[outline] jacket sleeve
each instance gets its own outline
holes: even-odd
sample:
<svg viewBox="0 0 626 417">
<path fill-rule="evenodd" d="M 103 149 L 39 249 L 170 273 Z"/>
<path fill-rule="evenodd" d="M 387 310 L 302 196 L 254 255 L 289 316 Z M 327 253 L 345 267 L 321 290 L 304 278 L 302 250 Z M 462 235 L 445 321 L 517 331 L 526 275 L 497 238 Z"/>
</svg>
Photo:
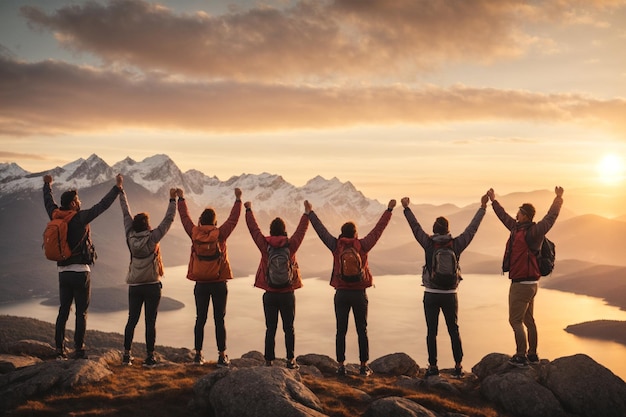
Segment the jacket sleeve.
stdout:
<svg viewBox="0 0 626 417">
<path fill-rule="evenodd" d="M 492 206 L 496 215 L 505 226 L 509 230 L 513 230 L 516 225 L 516 220 L 507 213 L 497 200 L 492 201 Z"/>
<path fill-rule="evenodd" d="M 406 207 L 404 210 L 404 214 L 415 238 L 420 245 L 425 249 L 427 247 L 431 240 L 429 236 L 423 229 L 410 208 Z"/>
<path fill-rule="evenodd" d="M 132 216 L 125 192 L 121 191 L 119 199 L 121 208 L 123 215 L 123 220 L 125 232 L 125 236 L 129 236 L 128 235 L 132 228 L 133 219 Z"/>
<path fill-rule="evenodd" d="M 109 208 L 117 197 L 121 190 L 118 186 L 113 186 L 111 189 L 100 201 L 90 208 L 86 210 L 80 210 L 78 214 L 82 223 L 87 224 L 91 222 Z"/>
<path fill-rule="evenodd" d="M 238 222 L 240 216 L 242 204 L 241 200 L 236 200 L 228 218 L 223 225 L 219 227 L 220 233 L 220 238 L 223 242 L 228 238 L 236 226 Z"/>
<path fill-rule="evenodd" d="M 335 237 L 331 235 L 321 221 L 313 211 L 311 211 L 308 216 L 312 226 L 318 235 L 320 239 L 328 249 L 332 252 L 336 249 L 337 241 Z"/>
<path fill-rule="evenodd" d="M 195 226 L 194 222 L 191 220 L 186 202 L 186 200 L 182 198 L 178 198 L 178 210 L 181 220 L 184 229 L 190 238 L 192 233 L 192 231 Z"/>
<path fill-rule="evenodd" d="M 50 219 L 52 219 L 52 212 L 59 207 L 55 202 L 52 192 L 51 185 L 48 183 L 44 182 L 43 188 L 43 192 L 44 204 L 46 211 Z"/>
<path fill-rule="evenodd" d="M 245 217 L 246 215 L 246 223 L 250 232 L 252 238 L 258 248 L 262 253 L 267 250 L 267 244 L 266 240 L 259 227 L 252 210 L 246 210 Z"/>
<path fill-rule="evenodd" d="M 296 230 L 289 240 L 289 248 L 291 253 L 296 253 L 303 240 L 307 230 L 308 229 L 309 219 L 307 215 L 303 214 L 297 227 Z"/>
<path fill-rule="evenodd" d="M 470 223 L 463 232 L 459 236 L 454 239 L 455 251 L 458 255 L 459 254 L 466 249 L 473 239 L 479 227 L 486 212 L 486 209 L 481 207 L 477 211 Z"/>
<path fill-rule="evenodd" d="M 383 232 L 387 226 L 391 218 L 392 213 L 393 212 L 387 209 L 383 214 L 373 229 L 362 239 L 360 239 L 362 250 L 365 252 L 369 252 L 374 246 L 382 235 Z"/>
<path fill-rule="evenodd" d="M 157 228 L 153 229 L 150 235 L 150 240 L 156 243 L 160 241 L 166 234 L 169 230 L 174 220 L 176 212 L 176 204 L 174 199 L 170 199 L 166 213 L 163 219 Z"/>
<path fill-rule="evenodd" d="M 547 232 L 553 227 L 560 212 L 563 202 L 563 197 L 556 196 L 547 214 L 528 231 L 530 235 L 528 245 L 536 250 L 540 247 L 540 243 Z"/>
</svg>

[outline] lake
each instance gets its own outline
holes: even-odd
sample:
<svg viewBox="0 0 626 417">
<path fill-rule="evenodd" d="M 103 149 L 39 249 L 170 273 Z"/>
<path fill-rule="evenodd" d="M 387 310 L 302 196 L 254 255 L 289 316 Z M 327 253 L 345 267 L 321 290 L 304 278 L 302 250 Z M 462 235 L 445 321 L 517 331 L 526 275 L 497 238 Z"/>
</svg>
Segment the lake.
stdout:
<svg viewBox="0 0 626 417">
<path fill-rule="evenodd" d="M 585 353 L 626 381 L 626 346 L 617 343 L 583 338 L 564 332 L 566 325 L 601 319 L 626 321 L 626 312 L 605 304 L 600 299 L 540 288 L 535 301 L 535 313 L 539 334 L 539 356 L 550 360 L 579 353 Z M 369 304 L 368 331 L 370 342 L 370 360 L 395 352 L 404 352 L 410 356 L 422 367 L 427 366 L 426 329 L 422 305 L 423 289 L 417 276 L 378 276 L 374 278 L 375 287 L 368 289 Z M 493 352 L 513 354 L 515 349 L 513 333 L 508 323 L 508 279 L 500 275 L 473 275 L 467 274 L 461 284 L 459 294 L 459 323 L 465 356 L 463 361 L 464 367 L 468 370 L 488 354 Z M 304 287 L 296 291 L 296 355 L 311 353 L 324 354 L 334 358 L 335 317 L 333 303 L 334 289 L 328 285 L 328 279 L 309 278 L 304 280 Z M 253 287 L 253 276 L 229 281 L 229 296 L 226 319 L 228 354 L 232 359 L 252 350 L 263 351 L 265 328 L 262 304 L 262 290 Z M 157 321 L 157 352 L 159 345 L 193 348 L 193 330 L 195 319 L 193 291 L 194 283 L 185 278 L 187 265 L 167 268 L 163 282 L 163 295 L 185 303 L 184 309 L 160 312 Z M 0 314 L 30 317 L 54 323 L 58 308 L 40 304 L 41 300 L 29 300 L 24 302 L 0 305 Z M 89 312 L 88 329 L 122 333 L 127 319 L 127 311 L 108 313 Z M 438 339 L 440 368 L 451 368 L 454 364 L 444 319 L 441 314 Z M 212 361 L 217 357 L 211 308 L 205 331 L 204 355 Z M 347 341 L 347 362 L 358 363 L 357 340 L 353 322 L 351 317 Z M 279 322 L 276 344 L 277 357 L 285 357 L 283 333 Z M 135 341 L 144 342 L 143 315 L 135 333 Z M 74 317 L 72 312 L 67 328 L 74 329 Z M 144 352 L 135 351 L 135 356 L 143 357 Z"/>
</svg>

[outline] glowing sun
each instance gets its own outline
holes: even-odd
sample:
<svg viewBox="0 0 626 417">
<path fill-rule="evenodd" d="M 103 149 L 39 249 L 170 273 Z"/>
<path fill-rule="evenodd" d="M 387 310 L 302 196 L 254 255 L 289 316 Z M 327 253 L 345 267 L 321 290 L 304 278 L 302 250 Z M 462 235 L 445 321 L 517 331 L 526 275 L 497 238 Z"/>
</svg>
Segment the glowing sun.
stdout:
<svg viewBox="0 0 626 417">
<path fill-rule="evenodd" d="M 624 160 L 618 155 L 613 153 L 604 155 L 597 165 L 597 170 L 600 181 L 609 185 L 616 185 L 622 182 L 624 178 L 625 171 Z"/>
</svg>

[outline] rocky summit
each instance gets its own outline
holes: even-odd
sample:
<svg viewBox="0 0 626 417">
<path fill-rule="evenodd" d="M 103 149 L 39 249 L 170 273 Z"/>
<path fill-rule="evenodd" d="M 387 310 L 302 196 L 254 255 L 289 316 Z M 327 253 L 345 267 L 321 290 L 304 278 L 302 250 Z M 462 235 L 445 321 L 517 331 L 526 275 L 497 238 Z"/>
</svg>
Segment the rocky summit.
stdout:
<svg viewBox="0 0 626 417">
<path fill-rule="evenodd" d="M 128 383 L 139 385 L 155 379 L 160 372 L 175 375 L 182 380 L 193 378 L 186 393 L 181 387 L 180 398 L 191 398 L 175 410 L 169 409 L 152 415 L 203 415 L 227 417 L 266 416 L 318 416 L 359 415 L 371 417 L 396 416 L 470 416 L 557 417 L 626 416 L 626 383 L 588 356 L 579 354 L 541 362 L 524 368 L 511 367 L 508 363 L 509 355 L 497 353 L 487 355 L 460 379 L 453 378 L 451 369 L 442 369 L 439 375 L 426 377 L 423 369 L 405 353 L 392 353 L 376 359 L 369 364 L 374 372 L 370 377 L 360 377 L 358 364 L 347 364 L 345 377 L 336 374 L 338 363 L 330 357 L 313 353 L 297 356 L 299 370 L 287 369 L 285 360 L 277 359 L 268 367 L 261 352 L 252 351 L 239 358 L 232 358 L 229 368 L 219 368 L 212 361 L 201 367 L 192 365 L 192 352 L 186 349 L 158 347 L 160 366 L 149 371 L 138 364 L 131 367 L 122 367 L 118 335 L 93 337 L 99 345 L 90 348 L 88 360 L 56 361 L 53 347 L 38 333 L 33 339 L 19 338 L 29 331 L 23 323 L 37 322 L 33 329 L 41 330 L 41 321 L 4 316 L 2 320 L 2 341 L 0 345 L 0 415 L 55 415 L 56 411 L 34 413 L 29 404 L 46 403 L 46 399 L 76 393 L 88 395 L 90 388 L 101 389 L 117 379 L 137 379 Z M 129 393 L 113 392 L 100 401 L 99 407 L 115 409 L 117 402 L 123 400 L 128 414 L 118 411 L 116 415 L 139 415 L 146 403 L 138 392 L 139 398 L 129 400 Z M 19 331 L 12 332 L 9 325 L 13 321 L 21 327 Z"/>
</svg>

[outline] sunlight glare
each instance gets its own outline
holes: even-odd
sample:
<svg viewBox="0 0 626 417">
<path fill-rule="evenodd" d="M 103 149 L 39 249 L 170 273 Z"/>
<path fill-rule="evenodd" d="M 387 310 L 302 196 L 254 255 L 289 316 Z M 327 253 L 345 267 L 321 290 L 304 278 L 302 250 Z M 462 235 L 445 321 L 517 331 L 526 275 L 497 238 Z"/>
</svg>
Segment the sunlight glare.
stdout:
<svg viewBox="0 0 626 417">
<path fill-rule="evenodd" d="M 610 153 L 605 155 L 597 164 L 597 170 L 600 182 L 609 185 L 617 185 L 623 181 L 625 168 L 623 159 L 618 154 Z"/>
</svg>

